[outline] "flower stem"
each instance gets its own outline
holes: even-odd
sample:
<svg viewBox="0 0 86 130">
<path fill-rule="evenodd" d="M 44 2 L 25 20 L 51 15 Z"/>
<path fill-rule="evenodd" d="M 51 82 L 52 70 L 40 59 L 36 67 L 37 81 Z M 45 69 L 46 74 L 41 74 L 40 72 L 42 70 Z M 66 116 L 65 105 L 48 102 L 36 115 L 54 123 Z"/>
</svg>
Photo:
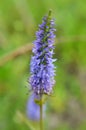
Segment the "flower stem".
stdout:
<svg viewBox="0 0 86 130">
<path fill-rule="evenodd" d="M 43 109 L 42 106 L 43 108 L 42 101 L 42 95 L 40 93 L 40 130 L 43 130 Z"/>
</svg>

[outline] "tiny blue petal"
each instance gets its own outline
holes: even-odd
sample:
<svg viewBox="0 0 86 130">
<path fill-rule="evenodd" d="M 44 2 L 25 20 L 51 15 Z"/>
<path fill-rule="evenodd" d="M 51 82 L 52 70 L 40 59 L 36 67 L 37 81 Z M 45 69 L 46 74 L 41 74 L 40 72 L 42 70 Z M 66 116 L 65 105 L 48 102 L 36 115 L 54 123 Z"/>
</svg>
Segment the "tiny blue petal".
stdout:
<svg viewBox="0 0 86 130">
<path fill-rule="evenodd" d="M 30 97 L 27 103 L 27 110 L 26 110 L 28 118 L 35 121 L 35 120 L 39 120 L 40 118 L 40 106 L 37 104 L 35 102 L 36 98 L 38 100 L 40 100 L 40 96 L 35 94 L 34 92 Z M 46 104 L 43 104 L 43 117 L 45 117 Z"/>
</svg>

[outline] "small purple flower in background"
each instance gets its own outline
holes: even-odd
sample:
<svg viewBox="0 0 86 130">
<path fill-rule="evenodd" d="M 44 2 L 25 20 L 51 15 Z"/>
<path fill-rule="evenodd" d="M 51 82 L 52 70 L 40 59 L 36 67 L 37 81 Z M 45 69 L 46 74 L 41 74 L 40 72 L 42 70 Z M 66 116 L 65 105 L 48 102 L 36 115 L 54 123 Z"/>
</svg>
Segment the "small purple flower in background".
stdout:
<svg viewBox="0 0 86 130">
<path fill-rule="evenodd" d="M 30 97 L 27 103 L 27 117 L 28 115 L 29 119 L 34 120 L 39 120 L 40 118 L 40 104 L 39 106 L 36 102 L 35 104 L 35 100 L 40 100 L 40 96 L 33 93 Z M 45 117 L 46 104 L 44 104 L 43 107 L 43 117 Z"/>
<path fill-rule="evenodd" d="M 46 94 L 48 95 L 53 92 L 52 91 L 53 86 L 55 83 L 54 77 L 55 73 L 55 68 L 53 62 L 56 60 L 52 58 L 53 54 L 54 54 L 53 49 L 54 51 L 54 43 L 53 45 L 55 36 L 54 33 L 55 29 L 54 28 L 54 20 L 49 17 L 50 16 L 45 16 L 43 19 L 42 23 L 43 24 L 39 25 L 39 29 L 36 33 L 36 40 L 34 42 L 34 47 L 32 51 L 33 53 L 33 55 L 31 59 L 31 66 L 30 64 L 31 75 L 29 80 L 31 87 L 31 88 L 35 94 Z M 35 103 L 34 105 L 36 105 Z"/>
</svg>

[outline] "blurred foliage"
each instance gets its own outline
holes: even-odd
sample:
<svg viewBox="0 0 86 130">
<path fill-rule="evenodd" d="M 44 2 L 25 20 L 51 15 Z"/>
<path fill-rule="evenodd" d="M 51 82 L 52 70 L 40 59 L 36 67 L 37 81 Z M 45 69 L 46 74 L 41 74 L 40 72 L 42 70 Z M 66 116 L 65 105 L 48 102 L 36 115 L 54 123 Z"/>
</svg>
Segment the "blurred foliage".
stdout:
<svg viewBox="0 0 86 130">
<path fill-rule="evenodd" d="M 56 84 L 54 88 L 54 93 L 49 99 L 47 105 L 47 109 L 45 125 L 45 129 L 50 130 L 86 130 L 86 72 L 86 42 L 77 40 L 68 42 L 63 42 L 57 45 L 57 38 L 62 37 L 66 38 L 68 37 L 80 35 L 82 36 L 86 34 L 86 0 L 52 0 L 54 1 L 46 0 L 0 0 L 0 57 L 14 50 L 19 47 L 28 43 L 32 43 L 33 40 L 35 40 L 35 32 L 38 28 L 38 24 L 40 23 L 43 16 L 47 13 L 50 8 L 53 10 L 53 17 L 55 18 L 56 28 L 57 30 L 56 35 L 57 37 L 55 47 L 56 45 L 55 53 L 54 57 L 58 59 L 56 63 Z M 30 60 L 31 55 L 29 51 L 28 53 L 13 60 L 0 67 L 0 130 L 29 130 L 33 129 L 31 125 L 38 128 L 38 122 L 32 122 L 27 118 L 26 113 L 26 106 L 28 98 L 29 98 L 27 94 L 29 90 L 24 86 L 27 86 L 27 80 L 29 76 Z"/>
</svg>

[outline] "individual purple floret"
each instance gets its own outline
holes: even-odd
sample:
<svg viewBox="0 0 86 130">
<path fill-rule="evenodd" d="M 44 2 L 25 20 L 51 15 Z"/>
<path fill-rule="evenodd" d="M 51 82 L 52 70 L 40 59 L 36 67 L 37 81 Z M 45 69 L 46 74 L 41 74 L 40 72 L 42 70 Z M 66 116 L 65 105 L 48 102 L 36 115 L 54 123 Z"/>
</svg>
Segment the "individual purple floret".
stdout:
<svg viewBox="0 0 86 130">
<path fill-rule="evenodd" d="M 54 40 L 55 36 L 54 31 L 55 31 L 54 26 L 54 20 L 49 17 L 51 16 L 45 16 L 43 19 L 42 23 L 43 24 L 39 25 L 39 29 L 36 33 L 36 40 L 34 42 L 34 46 L 32 51 L 33 53 L 33 55 L 31 59 L 30 69 L 31 71 L 31 75 L 29 80 L 31 87 L 31 89 L 35 92 L 33 93 L 40 94 L 47 94 L 49 95 L 52 91 L 53 86 L 55 83 L 54 77 L 55 73 L 55 68 L 53 62 L 56 60 L 52 58 L 53 54 L 54 54 L 53 49 L 54 51 Z"/>
<path fill-rule="evenodd" d="M 40 104 L 39 106 L 36 102 L 35 104 L 35 100 L 40 100 L 40 96 L 33 93 L 30 97 L 27 103 L 27 115 L 29 119 L 34 120 L 39 120 L 40 118 Z M 43 117 L 45 117 L 46 104 L 44 104 L 43 107 Z"/>
</svg>

